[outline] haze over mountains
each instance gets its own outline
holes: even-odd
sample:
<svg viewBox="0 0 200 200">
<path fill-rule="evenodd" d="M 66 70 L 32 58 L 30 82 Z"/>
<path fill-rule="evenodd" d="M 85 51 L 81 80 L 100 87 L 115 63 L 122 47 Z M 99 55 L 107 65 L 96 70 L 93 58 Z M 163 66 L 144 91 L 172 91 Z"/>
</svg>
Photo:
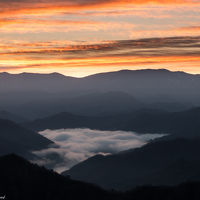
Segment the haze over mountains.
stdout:
<svg viewBox="0 0 200 200">
<path fill-rule="evenodd" d="M 47 74 L 34 74 L 24 73 L 16 75 L 5 73 L 0 73 L 0 155 L 15 153 L 30 160 L 36 156 L 33 152 L 48 152 L 53 142 L 36 132 L 48 129 L 86 128 L 109 131 L 134 131 L 138 133 L 153 133 L 168 134 L 167 136 L 154 140 L 140 148 L 135 149 L 131 148 L 125 151 L 106 156 L 97 155 L 74 166 L 62 174 L 69 175 L 74 179 L 97 184 L 107 189 L 116 189 L 125 190 L 141 185 L 151 184 L 156 185 L 175 185 L 187 181 L 200 181 L 200 160 L 199 156 L 200 148 L 200 75 L 194 75 L 181 72 L 173 72 L 162 69 L 160 70 L 141 70 L 133 71 L 127 70 L 98 74 L 82 78 L 68 77 L 57 73 Z M 26 164 L 20 159 L 12 156 L 8 158 L 13 162 L 28 166 L 30 171 L 34 170 L 30 164 Z M 86 185 L 90 191 L 101 194 L 106 191 Z M 56 158 L 60 159 L 59 154 L 47 155 L 56 162 Z M 65 185 L 65 178 L 58 176 L 59 181 Z M 111 196 L 115 199 L 115 195 L 106 192 L 106 199 Z M 49 177 L 58 175 L 43 171 Z M 106 148 L 102 144 L 107 141 L 101 141 L 101 148 Z M 55 152 L 65 153 L 58 148 Z M 68 185 L 79 183 L 71 181 Z M 7 162 L 7 158 L 2 158 L 3 162 Z M 76 139 L 84 135 L 78 134 Z M 90 133 L 85 133 L 89 138 Z M 39 168 L 36 174 L 41 172 Z M 84 143 L 84 138 L 80 141 Z M 78 153 L 74 151 L 70 153 Z"/>
<path fill-rule="evenodd" d="M 12 112 L 16 114 L 23 115 L 23 117 L 34 118 L 42 117 L 65 111 L 85 115 L 97 115 L 119 113 L 137 109 L 143 107 L 164 108 L 168 110 L 180 110 L 199 105 L 200 95 L 200 76 L 189 74 L 182 72 L 172 72 L 162 69 L 160 70 L 139 70 L 133 71 L 127 70 L 98 74 L 82 78 L 78 78 L 68 77 L 57 73 L 47 74 L 31 74 L 27 73 L 17 74 L 0 73 L 0 93 L 1 97 L 0 104 L 0 109 Z"/>
<path fill-rule="evenodd" d="M 143 109 L 125 113 L 127 114 L 121 114 L 98 116 L 86 116 L 76 115 L 64 112 L 51 116 L 24 123 L 23 122 L 23 126 L 36 131 L 41 131 L 47 129 L 53 129 L 76 128 L 88 128 L 100 130 L 115 130 L 134 131 L 140 133 L 163 133 L 167 134 L 169 133 L 177 137 L 190 137 L 199 136 L 200 128 L 200 108 L 192 108 L 192 109 L 176 112 L 171 112 L 159 110 L 147 109 Z"/>
</svg>

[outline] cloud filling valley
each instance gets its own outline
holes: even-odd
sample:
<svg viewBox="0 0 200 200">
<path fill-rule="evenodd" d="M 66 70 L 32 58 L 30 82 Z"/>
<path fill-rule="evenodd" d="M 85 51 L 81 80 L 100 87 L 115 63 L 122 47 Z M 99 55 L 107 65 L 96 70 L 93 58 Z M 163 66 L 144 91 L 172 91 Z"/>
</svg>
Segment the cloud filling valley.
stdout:
<svg viewBox="0 0 200 200">
<path fill-rule="evenodd" d="M 59 172 L 66 170 L 80 162 L 88 158 L 97 154 L 101 154 L 106 155 L 111 154 L 130 149 L 140 147 L 144 145 L 149 141 L 156 138 L 164 136 L 160 134 L 138 134 L 133 132 L 119 131 L 106 131 L 94 130 L 83 128 L 85 129 L 71 129 L 49 130 L 43 130 L 40 134 L 55 142 L 55 144 L 46 149 L 39 151 L 33 152 L 38 156 L 42 158 L 34 161 L 39 164 L 55 170 Z"/>
</svg>

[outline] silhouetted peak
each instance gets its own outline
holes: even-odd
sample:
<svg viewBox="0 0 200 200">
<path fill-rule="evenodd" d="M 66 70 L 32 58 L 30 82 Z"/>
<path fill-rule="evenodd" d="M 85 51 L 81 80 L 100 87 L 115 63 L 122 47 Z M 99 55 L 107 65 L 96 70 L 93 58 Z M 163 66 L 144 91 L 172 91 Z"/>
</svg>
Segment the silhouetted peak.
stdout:
<svg viewBox="0 0 200 200">
<path fill-rule="evenodd" d="M 57 73 L 44 74 L 46 73 L 42 74 L 44 73 L 30 73 L 24 72 L 17 75 L 19 76 L 33 78 L 42 77 L 46 78 L 44 77 L 55 78 L 59 78 L 66 77 L 64 75 Z"/>
<path fill-rule="evenodd" d="M 5 166 L 8 170 L 12 168 L 12 167 L 16 168 L 20 168 L 21 170 L 28 169 L 34 166 L 33 164 L 32 164 L 22 157 L 17 155 L 13 153 L 12 154 L 8 154 L 0 157 L 1 167 L 4 167 Z"/>
<path fill-rule="evenodd" d="M 11 74 L 7 72 L 1 72 L 0 74 L 5 75 Z"/>
<path fill-rule="evenodd" d="M 0 77 L 6 77 L 12 75 L 10 73 L 6 72 L 2 72 L 1 74 L 0 72 Z"/>
<path fill-rule="evenodd" d="M 167 69 L 161 68 L 159 69 L 149 69 L 133 70 L 122 70 L 115 72 L 117 73 L 125 75 L 123 74 L 125 74 L 129 75 L 127 74 L 148 74 L 163 75 L 171 75 L 175 74 L 186 75 L 192 75 L 187 73 L 186 73 L 182 71 L 171 71 Z"/>
<path fill-rule="evenodd" d="M 51 75 L 53 77 L 65 77 L 65 75 L 55 72 L 48 74 Z"/>
<path fill-rule="evenodd" d="M 7 161 L 15 163 L 18 162 L 19 164 L 19 162 L 23 163 L 26 162 L 27 164 L 27 161 L 23 158 L 13 153 L 11 154 L 5 155 L 0 157 L 1 161 L 3 160 L 5 163 Z"/>
<path fill-rule="evenodd" d="M 112 76 L 127 76 L 141 74 L 151 75 L 152 74 L 158 74 L 162 75 L 169 74 L 189 75 L 192 75 L 185 72 L 181 71 L 172 71 L 162 68 L 160 69 L 148 69 L 134 70 L 124 69 L 122 70 L 109 72 L 99 73 L 91 75 L 81 78 L 77 78 L 69 76 L 66 76 L 62 74 L 57 72 L 49 73 L 31 73 L 25 72 L 17 74 L 11 74 L 7 72 L 4 72 L 0 73 L 0 76 L 5 77 L 9 76 L 12 77 L 16 77 L 31 78 L 35 78 L 39 77 L 48 78 L 46 77 L 60 79 L 64 78 L 64 79 L 68 78 L 75 79 L 96 78 L 96 77 L 100 78 L 104 78 Z M 199 76 L 198 73 L 197 75 L 193 75 L 194 76 Z"/>
<path fill-rule="evenodd" d="M 127 69 L 118 71 L 118 73 L 135 73 L 133 72 L 137 73 L 140 72 L 141 73 L 154 72 L 169 73 L 173 73 L 173 72 L 163 68 L 164 69 L 160 68 L 162 69 L 148 69 L 134 70 L 129 70 Z"/>
<path fill-rule="evenodd" d="M 131 77 L 139 75 L 149 76 L 154 75 L 160 77 L 160 75 L 166 76 L 173 75 L 171 76 L 179 74 L 180 75 L 189 75 L 193 76 L 193 75 L 185 73 L 186 72 L 182 72 L 176 71 L 175 72 L 162 68 L 164 69 L 160 68 L 162 69 L 149 69 L 133 70 L 129 70 L 127 69 L 111 72 L 100 73 L 92 75 L 84 78 L 92 78 L 90 79 L 96 78 L 100 78 L 104 79 L 112 77 L 116 78 Z"/>
<path fill-rule="evenodd" d="M 12 74 L 5 72 L 1 73 L 0 72 L 0 77 L 5 78 L 15 78 L 30 79 L 44 78 L 47 79 L 45 78 L 54 79 L 64 79 L 69 78 L 73 79 L 73 77 L 67 76 L 64 75 L 56 72 L 50 73 L 33 73 L 25 72 L 16 74 Z"/>
</svg>

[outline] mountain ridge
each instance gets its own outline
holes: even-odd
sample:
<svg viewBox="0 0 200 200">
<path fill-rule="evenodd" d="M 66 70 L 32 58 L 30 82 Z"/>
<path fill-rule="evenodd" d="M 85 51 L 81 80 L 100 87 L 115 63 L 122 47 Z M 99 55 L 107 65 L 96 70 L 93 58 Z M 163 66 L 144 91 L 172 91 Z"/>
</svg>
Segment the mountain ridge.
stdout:
<svg viewBox="0 0 200 200">
<path fill-rule="evenodd" d="M 190 137 L 194 137 L 199 135 L 200 129 L 199 121 L 200 119 L 200 107 L 194 108 L 177 112 L 171 112 L 160 110 L 151 110 L 146 109 L 142 110 L 132 111 L 126 113 L 113 115 L 95 116 L 90 116 L 78 115 L 67 112 L 64 112 L 44 118 L 39 119 L 22 124 L 26 127 L 34 130 L 41 131 L 47 129 L 52 129 L 75 128 L 86 128 L 104 130 L 115 130 L 134 131 L 138 133 L 160 133 L 171 134 L 171 137 L 179 136 Z"/>
<path fill-rule="evenodd" d="M 12 113 L 5 110 L 0 110 L 0 119 L 5 119 L 16 122 L 17 123 L 21 123 L 26 121 L 28 120 L 18 115 L 16 115 Z"/>
<path fill-rule="evenodd" d="M 130 95 L 138 101 L 148 106 L 159 104 L 162 108 L 170 109 L 170 104 L 182 105 L 179 109 L 191 107 L 200 106 L 200 75 L 195 75 L 182 72 L 174 72 L 163 69 L 156 70 L 150 69 L 148 70 L 124 70 L 113 72 L 101 73 L 81 78 L 68 77 L 60 74 L 35 74 L 27 73 L 16 75 L 8 75 L 12 78 L 1 78 L 5 76 L 1 73 L 0 80 L 0 93 L 1 97 L 0 101 L 1 109 L 7 110 L 13 113 L 19 114 L 26 118 L 36 118 L 50 114 L 49 110 L 52 110 L 52 114 L 62 111 L 68 111 L 67 107 L 72 110 L 85 105 L 96 106 L 96 113 L 101 112 L 102 108 L 97 102 L 91 102 L 91 93 L 93 96 L 98 95 L 103 97 L 106 94 L 115 92 L 124 93 L 124 98 Z M 119 104 L 118 108 L 124 108 L 126 103 L 121 101 L 123 94 L 122 94 L 112 100 L 119 100 Z M 86 115 L 88 111 L 94 109 L 88 107 L 82 114 Z M 80 102 L 85 94 L 85 104 Z M 69 100 L 70 105 L 66 104 Z M 112 104 L 106 108 L 112 107 Z M 15 102 L 11 100 L 15 98 Z M 74 98 L 74 102 L 70 101 Z"/>
<path fill-rule="evenodd" d="M 37 133 L 33 131 L 23 127 L 9 120 L 4 119 L 0 119 L 0 155 L 3 155 L 11 153 L 16 153 L 20 155 L 29 159 L 35 156 L 31 153 L 34 150 L 42 150 L 40 149 L 46 148 L 51 144 L 53 144 L 53 142 Z"/>
<path fill-rule="evenodd" d="M 126 190 L 141 185 L 175 185 L 188 180 L 197 181 L 195 180 L 200 180 L 200 171 L 199 173 L 200 160 L 198 155 L 200 150 L 200 136 L 199 138 L 189 139 L 178 138 L 176 139 L 158 141 L 154 141 L 140 148 L 135 149 L 120 153 L 106 156 L 102 155 L 98 155 L 90 158 L 76 165 L 69 170 L 62 173 L 64 175 L 70 175 L 74 179 L 88 182 L 96 184 L 108 189 L 114 188 L 115 189 Z M 98 176 L 94 175 L 98 173 Z"/>
<path fill-rule="evenodd" d="M 200 74 L 194 74 L 182 71 L 173 71 L 163 68 L 159 68 L 161 69 L 139 69 L 135 70 L 125 69 L 113 71 L 108 72 L 96 73 L 87 76 L 81 77 L 77 77 L 65 75 L 61 73 L 56 72 L 48 73 L 34 73 L 26 72 L 18 73 L 0 72 L 0 76 L 6 75 L 13 76 L 27 76 L 31 75 L 46 76 L 50 75 L 59 77 L 63 77 L 79 79 L 83 79 L 89 77 L 101 75 L 112 74 L 120 74 L 118 73 L 126 74 L 131 72 L 135 73 L 152 72 L 171 73 L 180 74 L 178 73 L 182 74 L 196 76 L 200 76 Z"/>
</svg>

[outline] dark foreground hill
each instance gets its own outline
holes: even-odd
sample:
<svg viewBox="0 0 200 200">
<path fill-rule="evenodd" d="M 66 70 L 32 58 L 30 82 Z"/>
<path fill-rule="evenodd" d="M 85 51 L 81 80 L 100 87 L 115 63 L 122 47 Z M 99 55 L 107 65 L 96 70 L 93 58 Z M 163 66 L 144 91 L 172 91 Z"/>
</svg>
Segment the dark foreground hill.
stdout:
<svg viewBox="0 0 200 200">
<path fill-rule="evenodd" d="M 140 148 L 123 152 L 116 154 L 107 156 L 99 155 L 93 157 L 71 168 L 70 170 L 63 173 L 65 175 L 70 175 L 74 179 L 97 184 L 105 188 L 112 188 L 126 190 L 139 185 L 175 185 L 188 180 L 196 181 L 196 180 L 200 181 L 200 158 L 199 154 L 200 150 L 200 141 L 199 137 L 194 139 L 179 139 L 163 141 L 158 141 L 152 142 Z"/>
<path fill-rule="evenodd" d="M 111 199 L 109 193 L 93 185 L 71 180 L 60 175 L 52 171 L 49 171 L 45 169 L 32 164 L 25 160 L 15 155 L 9 155 L 0 158 L 0 193 L 2 196 L 6 195 L 6 199 L 11 200 L 58 200 L 67 199 L 65 200 L 80 199 L 86 199 L 91 200 L 95 199 L 99 200 L 104 199 Z"/>
<path fill-rule="evenodd" d="M 186 183 L 182 184 L 178 186 L 169 187 L 163 186 L 158 186 L 154 187 L 150 186 L 138 187 L 135 189 L 122 193 L 123 192 L 106 191 L 98 187 L 91 184 L 81 182 L 72 180 L 64 177 L 52 171 L 49 171 L 44 168 L 31 164 L 27 161 L 15 155 L 8 155 L 0 158 L 0 197 L 11 200 L 57 200 L 95 200 L 147 200 L 181 200 L 196 200 L 200 198 L 200 182 Z"/>
<path fill-rule="evenodd" d="M 44 137 L 35 132 L 22 127 L 19 125 L 11 121 L 7 120 L 0 119 L 0 155 L 3 155 L 11 153 L 15 153 L 24 156 L 28 159 L 31 155 L 31 151 L 45 148 L 50 144 L 52 144 L 52 142 Z"/>
</svg>

